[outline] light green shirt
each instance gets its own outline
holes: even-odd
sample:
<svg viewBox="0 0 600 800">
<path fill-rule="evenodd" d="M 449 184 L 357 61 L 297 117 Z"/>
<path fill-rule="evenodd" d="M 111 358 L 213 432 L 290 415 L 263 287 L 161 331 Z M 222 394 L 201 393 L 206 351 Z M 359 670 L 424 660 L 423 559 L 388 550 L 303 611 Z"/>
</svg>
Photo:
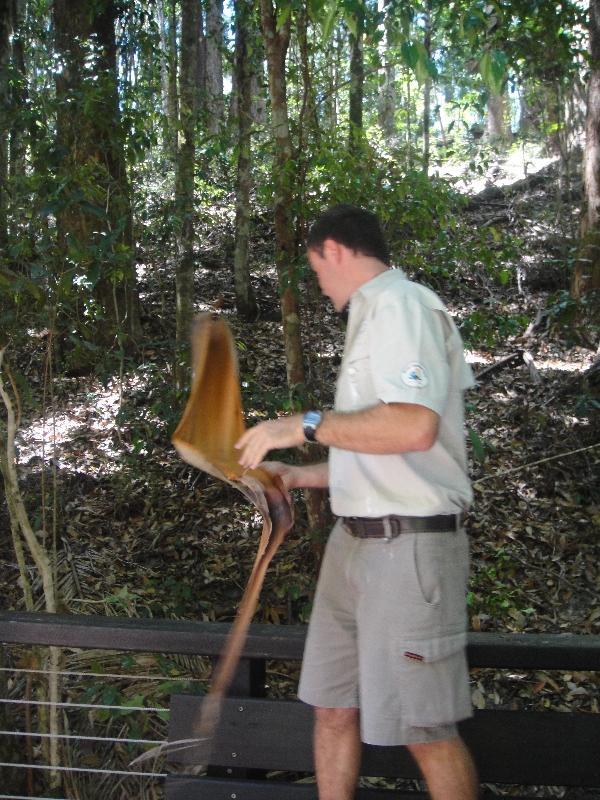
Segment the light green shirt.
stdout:
<svg viewBox="0 0 600 800">
<path fill-rule="evenodd" d="M 336 389 L 335 410 L 350 412 L 373 406 L 379 402 L 419 404 L 430 408 L 440 416 L 439 436 L 430 450 L 400 454 L 371 455 L 331 447 L 329 457 L 329 480 L 332 510 L 338 516 L 383 516 L 391 514 L 422 516 L 456 513 L 467 508 L 472 499 L 465 448 L 463 391 L 474 384 L 472 372 L 464 358 L 461 338 L 452 319 L 440 299 L 430 290 L 408 280 L 402 270 L 387 270 L 362 286 L 351 298 L 345 347 Z"/>
</svg>

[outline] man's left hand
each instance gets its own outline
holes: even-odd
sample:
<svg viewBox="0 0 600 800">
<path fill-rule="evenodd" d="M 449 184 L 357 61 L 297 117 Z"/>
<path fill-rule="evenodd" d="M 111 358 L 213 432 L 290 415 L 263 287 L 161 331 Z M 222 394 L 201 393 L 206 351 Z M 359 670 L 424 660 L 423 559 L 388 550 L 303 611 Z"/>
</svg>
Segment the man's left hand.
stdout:
<svg viewBox="0 0 600 800">
<path fill-rule="evenodd" d="M 240 439 L 235 444 L 236 449 L 242 450 L 239 460 L 241 466 L 252 469 L 258 467 L 270 450 L 299 446 L 303 444 L 305 440 L 303 429 L 303 418 L 301 414 L 289 416 L 263 422 L 246 431 Z"/>
</svg>

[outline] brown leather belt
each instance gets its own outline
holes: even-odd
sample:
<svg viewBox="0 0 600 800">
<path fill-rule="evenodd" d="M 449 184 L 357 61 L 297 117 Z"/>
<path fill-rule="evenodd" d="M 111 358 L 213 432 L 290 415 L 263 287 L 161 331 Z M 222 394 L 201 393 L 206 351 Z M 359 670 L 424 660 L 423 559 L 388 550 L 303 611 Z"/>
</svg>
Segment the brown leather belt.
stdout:
<svg viewBox="0 0 600 800">
<path fill-rule="evenodd" d="M 454 532 L 462 528 L 464 521 L 464 513 L 453 515 L 437 515 L 425 517 L 418 517 L 391 515 L 386 517 L 373 518 L 367 517 L 341 517 L 342 522 L 349 533 L 356 538 L 394 538 L 403 533 L 434 532 Z"/>
</svg>

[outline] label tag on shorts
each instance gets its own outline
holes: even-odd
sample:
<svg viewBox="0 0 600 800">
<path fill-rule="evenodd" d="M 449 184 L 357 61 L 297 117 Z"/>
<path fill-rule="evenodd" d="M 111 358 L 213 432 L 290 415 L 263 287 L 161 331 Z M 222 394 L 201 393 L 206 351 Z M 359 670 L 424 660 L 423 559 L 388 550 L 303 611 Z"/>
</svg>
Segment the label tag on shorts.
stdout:
<svg viewBox="0 0 600 800">
<path fill-rule="evenodd" d="M 420 654 L 408 651 L 405 651 L 403 655 L 407 658 L 413 660 L 421 662 L 424 662 L 424 656 Z"/>
</svg>

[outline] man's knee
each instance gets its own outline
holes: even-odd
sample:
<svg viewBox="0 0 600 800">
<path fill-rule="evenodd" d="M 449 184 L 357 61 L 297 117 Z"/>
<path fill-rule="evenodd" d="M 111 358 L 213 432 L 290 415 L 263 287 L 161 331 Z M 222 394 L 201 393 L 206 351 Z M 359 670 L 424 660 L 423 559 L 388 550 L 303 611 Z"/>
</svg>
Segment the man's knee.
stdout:
<svg viewBox="0 0 600 800">
<path fill-rule="evenodd" d="M 430 742 L 408 744 L 407 748 L 419 764 L 425 764 L 431 760 L 439 760 L 445 757 L 450 759 L 455 757 L 459 754 L 467 754 L 468 751 L 459 735 L 448 739 L 438 740 Z"/>
<path fill-rule="evenodd" d="M 350 726 L 358 724 L 359 714 L 358 708 L 337 708 L 315 707 L 315 721 L 320 727 L 329 729 L 333 731 L 337 730 L 341 731 L 345 730 Z"/>
</svg>

